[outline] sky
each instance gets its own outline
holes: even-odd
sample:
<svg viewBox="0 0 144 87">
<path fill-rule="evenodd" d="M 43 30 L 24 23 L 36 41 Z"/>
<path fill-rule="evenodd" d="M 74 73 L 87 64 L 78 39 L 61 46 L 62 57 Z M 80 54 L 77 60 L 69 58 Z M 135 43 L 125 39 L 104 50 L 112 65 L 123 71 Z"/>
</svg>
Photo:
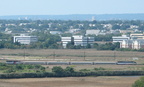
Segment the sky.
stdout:
<svg viewBox="0 0 144 87">
<path fill-rule="evenodd" d="M 144 0 L 0 0 L 0 14 L 1 16 L 8 15 L 62 15 L 79 14 L 116 14 L 133 13 L 144 13 Z"/>
</svg>

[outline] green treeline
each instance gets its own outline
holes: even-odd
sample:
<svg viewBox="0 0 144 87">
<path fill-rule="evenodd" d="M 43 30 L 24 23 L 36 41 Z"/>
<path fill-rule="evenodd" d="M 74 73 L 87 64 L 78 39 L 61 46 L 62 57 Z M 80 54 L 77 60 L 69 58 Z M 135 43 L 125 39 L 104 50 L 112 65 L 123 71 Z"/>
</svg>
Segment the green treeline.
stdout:
<svg viewBox="0 0 144 87">
<path fill-rule="evenodd" d="M 101 68 L 94 68 L 94 70 L 82 69 L 78 71 L 76 71 L 73 67 L 67 66 L 64 70 L 62 67 L 58 66 L 54 66 L 51 71 L 46 71 L 46 68 L 40 65 L 21 65 L 23 64 L 17 65 L 13 65 L 1 64 L 0 69 L 2 71 L 4 70 L 3 74 L 0 74 L 0 78 L 34 78 L 51 77 L 76 77 L 93 76 L 123 76 L 140 75 L 144 75 L 144 71 L 109 71 L 104 68 L 100 67 Z M 12 70 L 10 69 L 11 67 L 12 69 Z M 6 71 L 8 70 L 9 72 Z"/>
<path fill-rule="evenodd" d="M 80 72 L 76 71 L 78 72 L 69 73 L 67 72 L 63 72 L 62 74 L 51 72 L 46 72 L 32 73 L 12 73 L 4 74 L 0 74 L 0 78 L 2 79 L 11 78 L 36 78 L 51 77 L 78 77 L 93 76 L 125 76 L 140 75 L 144 75 L 144 71 L 102 71 L 88 72 Z"/>
</svg>

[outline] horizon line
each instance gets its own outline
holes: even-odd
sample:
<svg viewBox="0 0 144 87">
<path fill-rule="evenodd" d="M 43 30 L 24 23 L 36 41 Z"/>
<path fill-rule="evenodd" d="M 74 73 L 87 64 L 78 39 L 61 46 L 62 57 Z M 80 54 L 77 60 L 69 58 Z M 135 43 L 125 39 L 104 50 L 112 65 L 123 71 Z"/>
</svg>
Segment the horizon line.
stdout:
<svg viewBox="0 0 144 87">
<path fill-rule="evenodd" d="M 70 15 L 116 15 L 129 14 L 144 14 L 144 13 L 108 13 L 110 14 L 104 13 L 106 14 L 24 14 L 26 15 L 21 14 L 13 15 L 15 14 L 9 15 L 0 15 L 1 16 L 26 16 L 24 15 L 35 16 L 42 15 L 46 16 L 50 15 L 48 16 L 57 16 Z"/>
</svg>

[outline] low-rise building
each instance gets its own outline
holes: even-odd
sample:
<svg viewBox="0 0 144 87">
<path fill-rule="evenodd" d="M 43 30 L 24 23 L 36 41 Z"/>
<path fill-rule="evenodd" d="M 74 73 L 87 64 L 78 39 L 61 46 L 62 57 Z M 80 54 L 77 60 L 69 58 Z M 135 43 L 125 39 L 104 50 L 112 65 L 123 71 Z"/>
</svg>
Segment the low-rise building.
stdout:
<svg viewBox="0 0 144 87">
<path fill-rule="evenodd" d="M 94 37 L 86 37 L 79 35 L 75 35 L 77 36 L 73 36 L 74 40 L 74 45 L 75 45 L 78 46 L 76 45 L 87 46 L 88 44 L 92 45 L 94 41 Z"/>
<path fill-rule="evenodd" d="M 120 44 L 120 48 L 124 48 L 137 49 L 144 48 L 144 39 L 141 39 L 137 40 L 123 40 Z"/>
<path fill-rule="evenodd" d="M 66 48 L 67 44 L 72 42 L 72 37 L 61 37 L 62 44 L 63 48 Z"/>
<path fill-rule="evenodd" d="M 86 30 L 86 35 L 97 35 L 95 36 L 99 35 L 100 31 L 101 30 Z"/>
<path fill-rule="evenodd" d="M 50 34 L 54 34 L 52 35 L 58 34 L 62 34 L 62 32 L 60 31 L 50 31 Z"/>
<path fill-rule="evenodd" d="M 69 29 L 69 33 L 76 33 L 80 31 L 80 29 Z"/>
<path fill-rule="evenodd" d="M 93 45 L 94 39 L 94 37 L 86 37 L 79 35 L 74 35 L 76 36 L 68 37 L 61 37 L 62 44 L 65 49 L 66 47 L 66 45 L 71 42 L 73 42 L 75 46 L 81 45 L 82 46 L 87 46 L 88 44 Z"/>
<path fill-rule="evenodd" d="M 37 36 L 26 36 L 23 34 L 19 35 L 21 36 L 14 36 L 13 39 L 14 44 L 15 42 L 19 42 L 21 44 L 30 44 L 38 41 L 38 40 Z"/>
<path fill-rule="evenodd" d="M 130 34 L 131 39 L 144 39 L 144 34 L 142 33 L 134 33 Z"/>
<path fill-rule="evenodd" d="M 133 33 L 136 32 L 132 29 L 127 29 L 125 30 L 120 30 L 119 29 L 120 33 L 125 34 L 129 33 Z"/>
<path fill-rule="evenodd" d="M 129 35 L 131 36 L 129 37 L 125 35 L 117 37 L 111 37 L 113 38 L 113 42 L 120 42 L 120 48 L 126 48 L 135 49 L 139 49 L 144 48 L 144 34 L 140 33 L 134 33 Z"/>
<path fill-rule="evenodd" d="M 129 40 L 131 38 L 125 35 L 121 35 L 123 36 L 113 36 L 112 38 L 114 43 L 115 42 L 122 42 L 124 40 Z"/>
</svg>

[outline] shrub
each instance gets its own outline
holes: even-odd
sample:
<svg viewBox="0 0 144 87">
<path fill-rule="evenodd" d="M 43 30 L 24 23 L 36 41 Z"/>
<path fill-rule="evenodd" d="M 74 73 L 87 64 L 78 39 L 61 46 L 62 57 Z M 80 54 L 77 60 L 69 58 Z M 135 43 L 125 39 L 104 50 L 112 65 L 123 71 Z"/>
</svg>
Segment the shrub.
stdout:
<svg viewBox="0 0 144 87">
<path fill-rule="evenodd" d="M 131 86 L 134 87 L 144 87 L 144 77 L 141 77 L 139 80 L 135 81 L 135 83 Z"/>
</svg>

